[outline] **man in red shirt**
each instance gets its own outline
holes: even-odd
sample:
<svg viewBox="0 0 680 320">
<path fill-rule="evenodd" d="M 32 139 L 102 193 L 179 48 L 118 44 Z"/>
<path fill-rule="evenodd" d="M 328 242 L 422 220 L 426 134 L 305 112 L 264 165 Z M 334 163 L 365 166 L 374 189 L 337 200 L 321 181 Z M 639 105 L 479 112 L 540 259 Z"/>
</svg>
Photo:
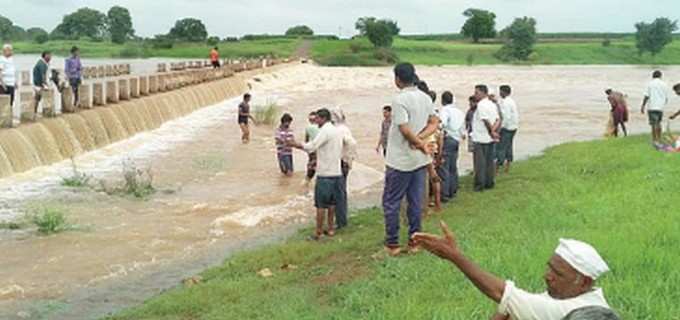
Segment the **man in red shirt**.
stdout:
<svg viewBox="0 0 680 320">
<path fill-rule="evenodd" d="M 219 49 L 218 47 L 214 47 L 210 52 L 210 58 L 213 68 L 220 68 L 219 53 Z"/>
</svg>

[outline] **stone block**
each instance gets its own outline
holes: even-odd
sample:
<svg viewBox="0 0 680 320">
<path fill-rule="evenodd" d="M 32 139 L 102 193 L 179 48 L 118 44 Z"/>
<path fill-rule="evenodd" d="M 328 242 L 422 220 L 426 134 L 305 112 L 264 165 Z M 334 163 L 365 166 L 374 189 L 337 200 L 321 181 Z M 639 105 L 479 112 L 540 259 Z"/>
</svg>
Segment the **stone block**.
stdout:
<svg viewBox="0 0 680 320">
<path fill-rule="evenodd" d="M 111 81 L 107 81 L 106 84 L 106 104 L 115 103 L 119 102 L 119 96 L 120 92 L 118 88 L 118 81 L 113 80 Z"/>
<path fill-rule="evenodd" d="M 147 76 L 140 76 L 138 79 L 139 96 L 145 96 L 149 94 L 149 81 L 148 83 L 149 77 Z"/>
<path fill-rule="evenodd" d="M 87 109 L 91 109 L 93 105 L 92 85 L 88 84 L 81 84 L 79 88 L 79 98 L 78 107 L 80 108 Z"/>
<path fill-rule="evenodd" d="M 150 94 L 157 93 L 159 88 L 158 83 L 158 75 L 150 75 L 148 78 L 148 91 Z"/>
<path fill-rule="evenodd" d="M 10 103 L 10 95 L 0 95 L 0 127 L 4 128 L 8 128 L 12 127 L 13 118 L 12 107 Z"/>
<path fill-rule="evenodd" d="M 129 79 L 129 94 L 131 98 L 138 98 L 140 95 L 139 78 L 135 77 L 133 77 Z"/>
<path fill-rule="evenodd" d="M 130 84 L 128 79 L 119 79 L 118 82 L 119 96 L 119 100 L 129 100 L 130 98 Z"/>
<path fill-rule="evenodd" d="M 92 97 L 93 105 L 96 106 L 102 106 L 106 104 L 105 88 L 104 83 L 100 82 L 96 82 L 98 83 L 93 83 L 92 88 Z"/>
</svg>

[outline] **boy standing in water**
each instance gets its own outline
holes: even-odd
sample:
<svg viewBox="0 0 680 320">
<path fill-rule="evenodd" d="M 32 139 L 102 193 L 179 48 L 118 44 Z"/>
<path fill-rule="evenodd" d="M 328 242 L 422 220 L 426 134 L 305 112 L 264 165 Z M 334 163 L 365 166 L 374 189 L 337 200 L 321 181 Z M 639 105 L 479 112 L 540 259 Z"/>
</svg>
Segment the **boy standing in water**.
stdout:
<svg viewBox="0 0 680 320">
<path fill-rule="evenodd" d="M 283 174 L 289 177 L 292 176 L 294 171 L 293 164 L 292 148 L 289 144 L 289 142 L 294 141 L 294 135 L 290 127 L 293 120 L 292 116 L 287 113 L 282 116 L 280 125 L 275 134 L 275 138 L 277 150 L 277 157 L 280 169 Z"/>
<path fill-rule="evenodd" d="M 248 93 L 244 95 L 243 101 L 239 104 L 238 109 L 238 123 L 241 129 L 242 133 L 242 141 L 245 145 L 250 142 L 249 120 L 254 120 L 250 114 L 250 107 L 251 95 Z"/>
<path fill-rule="evenodd" d="M 311 112 L 308 117 L 309 124 L 305 130 L 305 143 L 309 143 L 309 142 L 314 140 L 318 134 L 320 129 L 317 121 L 317 117 L 316 112 Z M 308 154 L 307 172 L 306 175 L 307 181 L 311 181 L 311 179 L 316 175 L 317 157 L 316 151 Z"/>
</svg>

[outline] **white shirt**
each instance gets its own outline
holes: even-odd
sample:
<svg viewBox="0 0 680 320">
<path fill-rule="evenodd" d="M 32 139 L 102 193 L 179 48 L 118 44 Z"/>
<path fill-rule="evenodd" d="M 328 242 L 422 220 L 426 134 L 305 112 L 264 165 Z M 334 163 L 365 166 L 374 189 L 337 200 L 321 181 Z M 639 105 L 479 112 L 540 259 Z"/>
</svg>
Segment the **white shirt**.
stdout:
<svg viewBox="0 0 680 320">
<path fill-rule="evenodd" d="M 443 107 L 439 115 L 440 117 L 442 129 L 446 132 L 446 136 L 450 137 L 454 139 L 459 142 L 463 139 L 465 127 L 465 116 L 462 111 L 458 109 L 455 105 L 451 104 Z"/>
<path fill-rule="evenodd" d="M 303 149 L 308 153 L 317 152 L 317 177 L 338 177 L 342 175 L 341 170 L 341 162 L 344 138 L 341 132 L 330 122 L 326 122 L 321 128 L 315 139 L 303 145 Z"/>
<path fill-rule="evenodd" d="M 16 86 L 16 77 L 17 79 L 16 71 L 16 67 L 13 60 L 13 57 L 11 56 L 8 58 L 4 56 L 0 56 L 0 70 L 2 79 L 2 83 L 3 83 L 7 86 Z"/>
<path fill-rule="evenodd" d="M 497 107 L 489 98 L 485 98 L 479 102 L 473 117 L 472 126 L 471 138 L 473 142 L 484 144 L 492 143 L 493 139 L 490 134 L 483 120 L 488 121 L 492 125 L 499 120 L 499 116 Z"/>
<path fill-rule="evenodd" d="M 343 161 L 351 165 L 357 155 L 356 147 L 357 143 L 352 134 L 350 129 L 344 124 L 339 124 L 335 127 L 340 133 L 343 138 L 342 162 Z"/>
<path fill-rule="evenodd" d="M 502 118 L 502 128 L 504 129 L 513 131 L 518 129 L 519 125 L 519 114 L 517 106 L 514 100 L 510 97 L 507 97 L 500 100 L 500 107 Z"/>
<path fill-rule="evenodd" d="M 387 166 L 396 170 L 408 172 L 421 168 L 431 163 L 431 157 L 419 150 L 414 150 L 399 129 L 399 126 L 406 124 L 414 134 L 418 134 L 427 126 L 430 116 L 435 115 L 434 107 L 431 97 L 414 87 L 408 87 L 403 89 L 393 100 L 392 105 L 392 121 L 388 136 L 388 141 L 386 161 Z"/>
<path fill-rule="evenodd" d="M 511 320 L 561 320 L 573 310 L 589 306 L 598 306 L 610 308 L 604 297 L 602 289 L 596 288 L 589 292 L 573 298 L 561 300 L 550 297 L 547 292 L 540 294 L 533 294 L 517 288 L 512 281 L 507 281 L 504 293 L 498 308 L 498 313 L 505 315 L 510 315 Z"/>
<path fill-rule="evenodd" d="M 654 111 L 663 111 L 664 107 L 668 104 L 670 95 L 670 88 L 664 81 L 659 78 L 656 78 L 651 81 L 648 84 L 644 94 L 649 99 L 647 107 L 647 110 Z"/>
</svg>

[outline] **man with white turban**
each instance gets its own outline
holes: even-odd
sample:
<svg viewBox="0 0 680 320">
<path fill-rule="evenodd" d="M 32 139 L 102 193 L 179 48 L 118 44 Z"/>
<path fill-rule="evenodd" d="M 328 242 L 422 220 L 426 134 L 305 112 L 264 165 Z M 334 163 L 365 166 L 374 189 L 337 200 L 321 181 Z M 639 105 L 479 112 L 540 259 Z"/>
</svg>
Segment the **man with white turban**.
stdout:
<svg viewBox="0 0 680 320">
<path fill-rule="evenodd" d="M 454 235 L 442 221 L 441 227 L 445 236 L 441 237 L 423 233 L 416 233 L 412 238 L 425 249 L 441 258 L 451 262 L 484 294 L 499 304 L 498 311 L 492 320 L 561 320 L 571 312 L 582 307 L 595 306 L 610 308 L 604 297 L 602 289 L 594 286 L 596 280 L 603 274 L 609 271 L 608 266 L 593 247 L 581 241 L 566 239 L 561 239 L 554 255 L 550 258 L 544 278 L 548 290 L 541 294 L 533 294 L 517 288 L 512 281 L 505 281 L 494 275 L 482 269 L 473 262 L 463 255 L 457 244 Z"/>
</svg>

